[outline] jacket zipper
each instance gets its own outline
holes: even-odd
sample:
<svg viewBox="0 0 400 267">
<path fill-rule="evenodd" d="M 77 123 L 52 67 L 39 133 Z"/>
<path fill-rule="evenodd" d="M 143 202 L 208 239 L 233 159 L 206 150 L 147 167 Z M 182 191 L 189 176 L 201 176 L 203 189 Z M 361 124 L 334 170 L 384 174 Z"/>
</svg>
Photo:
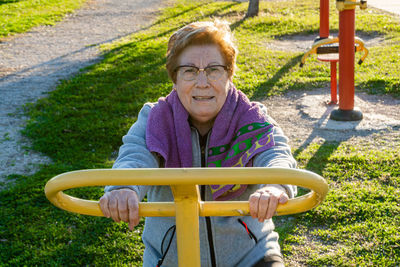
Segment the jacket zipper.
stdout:
<svg viewBox="0 0 400 267">
<path fill-rule="evenodd" d="M 211 265 L 214 267 L 216 267 L 216 260 L 214 246 L 213 242 L 211 225 L 211 221 L 210 217 L 205 217 L 207 229 L 207 234 L 209 245 L 210 254 L 211 260 Z M 201 200 L 205 201 L 205 185 L 201 185 Z"/>
<path fill-rule="evenodd" d="M 205 217 L 207 230 L 207 235 L 211 260 L 211 265 L 212 267 L 216 267 L 216 259 L 214 246 L 213 242 L 213 238 L 211 225 L 211 221 L 210 217 Z M 201 155 L 201 167 L 205 167 L 206 161 L 206 155 L 205 150 L 208 146 L 208 140 L 210 133 L 209 131 L 207 138 L 206 146 L 205 148 L 200 145 L 200 136 L 197 130 L 196 129 L 196 133 Z M 201 184 L 200 188 L 201 198 L 202 201 L 205 201 L 205 192 L 206 186 Z"/>
</svg>

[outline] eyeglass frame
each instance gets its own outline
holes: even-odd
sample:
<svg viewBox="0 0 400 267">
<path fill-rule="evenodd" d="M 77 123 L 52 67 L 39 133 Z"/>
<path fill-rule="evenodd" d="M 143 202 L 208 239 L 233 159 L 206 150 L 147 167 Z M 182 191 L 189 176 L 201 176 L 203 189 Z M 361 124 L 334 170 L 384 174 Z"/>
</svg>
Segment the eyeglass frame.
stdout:
<svg viewBox="0 0 400 267">
<path fill-rule="evenodd" d="M 220 79 L 222 76 L 217 79 L 213 80 L 209 79 L 209 77 L 206 71 L 206 69 L 213 67 L 223 67 L 223 68 L 226 72 L 229 68 L 227 66 L 219 64 L 214 64 L 216 65 L 211 65 L 204 68 L 200 68 L 196 66 L 192 65 L 183 65 L 177 66 L 174 70 L 174 72 L 178 72 L 179 69 L 183 67 L 189 67 L 197 69 L 196 76 L 194 79 L 190 80 L 185 80 L 188 81 L 192 81 L 196 80 L 199 75 L 200 71 L 201 71 L 205 72 L 206 78 L 212 81 L 216 81 Z"/>
</svg>

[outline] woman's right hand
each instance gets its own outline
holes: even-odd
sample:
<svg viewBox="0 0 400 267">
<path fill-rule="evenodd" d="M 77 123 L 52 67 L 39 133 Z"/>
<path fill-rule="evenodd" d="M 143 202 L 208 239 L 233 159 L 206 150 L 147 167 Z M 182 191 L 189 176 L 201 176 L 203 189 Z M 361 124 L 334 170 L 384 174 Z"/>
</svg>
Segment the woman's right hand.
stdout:
<svg viewBox="0 0 400 267">
<path fill-rule="evenodd" d="M 138 196 L 136 192 L 130 189 L 121 189 L 117 190 L 114 190 L 106 193 L 101 197 L 99 202 L 101 210 L 106 218 L 111 218 L 116 222 L 124 221 L 128 223 L 130 230 L 133 230 L 135 226 L 139 224 L 139 207 L 138 205 L 139 201 Z"/>
</svg>

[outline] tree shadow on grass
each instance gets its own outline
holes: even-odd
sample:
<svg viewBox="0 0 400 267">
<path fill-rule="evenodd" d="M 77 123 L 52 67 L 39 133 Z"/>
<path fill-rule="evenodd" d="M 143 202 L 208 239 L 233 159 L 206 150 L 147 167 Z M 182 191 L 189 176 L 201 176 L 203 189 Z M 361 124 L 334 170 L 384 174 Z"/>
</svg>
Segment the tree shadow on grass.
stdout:
<svg viewBox="0 0 400 267">
<path fill-rule="evenodd" d="M 289 73 L 290 73 L 291 69 L 292 69 L 300 63 L 301 58 L 303 55 L 301 54 L 294 57 L 293 57 L 287 62 L 277 71 L 276 71 L 272 77 L 263 83 L 258 86 L 255 90 L 253 96 L 253 98 L 260 98 L 264 97 L 269 94 L 275 85 L 279 82 L 282 77 Z M 314 87 L 311 84 L 310 82 L 310 86 L 310 87 Z M 307 84 L 305 84 L 305 87 L 307 87 Z"/>
<path fill-rule="evenodd" d="M 247 19 L 243 17 L 243 18 L 231 24 L 230 27 L 232 32 L 243 23 L 243 22 Z"/>
<path fill-rule="evenodd" d="M 24 0 L 0 0 L 0 5 L 14 3 L 21 2 Z"/>
<path fill-rule="evenodd" d="M 204 20 L 206 18 L 211 18 L 219 13 L 236 5 L 241 4 L 236 2 L 227 5 L 216 10 L 205 13 L 200 12 L 195 16 L 191 18 L 191 21 L 182 21 L 182 24 L 180 24 L 175 27 L 169 27 L 169 29 L 165 31 L 154 34 L 138 40 L 139 42 L 143 42 L 156 39 L 162 37 L 169 37 L 173 33 L 182 27 L 190 23 L 191 22 Z M 141 29 L 143 31 L 151 28 L 157 25 L 166 21 L 197 9 L 206 5 L 212 4 L 207 2 L 206 4 L 202 4 L 192 9 L 189 9 L 162 20 L 160 20 L 149 26 Z M 111 51 L 118 50 L 122 49 L 127 46 L 129 46 L 134 42 L 128 42 L 127 44 L 119 46 Z"/>
<path fill-rule="evenodd" d="M 371 94 L 387 94 L 387 93 L 397 98 L 400 98 L 400 79 L 397 77 L 386 77 L 384 78 L 379 78 L 371 79 L 366 82 L 361 83 L 356 87 L 358 88 L 362 88 L 362 90 L 366 91 Z"/>
</svg>

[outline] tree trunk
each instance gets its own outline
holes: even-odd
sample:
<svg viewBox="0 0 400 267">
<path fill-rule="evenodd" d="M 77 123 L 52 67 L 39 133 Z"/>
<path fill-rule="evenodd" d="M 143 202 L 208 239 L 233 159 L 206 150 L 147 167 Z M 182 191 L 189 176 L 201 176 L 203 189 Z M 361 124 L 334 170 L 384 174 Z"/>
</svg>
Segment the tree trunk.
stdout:
<svg viewBox="0 0 400 267">
<path fill-rule="evenodd" d="M 249 4 L 247 14 L 246 13 L 246 18 L 251 17 L 258 16 L 259 10 L 259 0 L 249 0 Z"/>
</svg>

